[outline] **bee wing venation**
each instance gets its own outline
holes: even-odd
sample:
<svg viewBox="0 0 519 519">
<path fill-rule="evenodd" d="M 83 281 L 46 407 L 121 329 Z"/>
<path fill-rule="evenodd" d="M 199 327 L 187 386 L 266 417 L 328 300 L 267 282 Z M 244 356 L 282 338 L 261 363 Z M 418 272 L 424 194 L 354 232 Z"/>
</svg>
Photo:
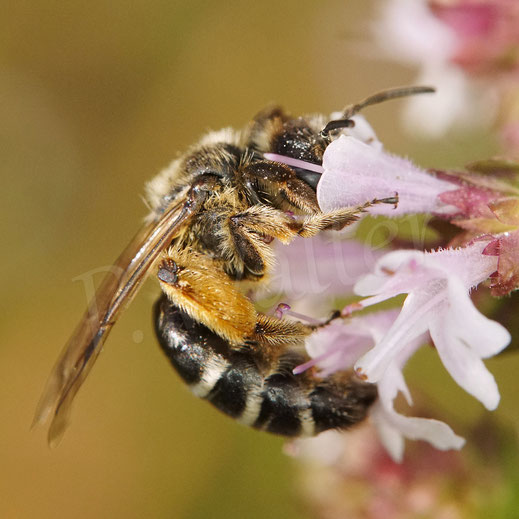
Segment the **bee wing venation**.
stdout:
<svg viewBox="0 0 519 519">
<path fill-rule="evenodd" d="M 184 198 L 183 202 L 177 203 L 166 211 L 159 219 L 144 226 L 135 236 L 114 264 L 98 289 L 85 314 L 62 351 L 50 375 L 36 411 L 33 425 L 45 423 L 52 415 L 48 436 L 49 442 L 53 446 L 59 442 L 67 426 L 72 401 L 96 360 L 109 333 L 120 313 L 132 300 L 160 252 L 164 250 L 197 210 L 197 204 Z"/>
</svg>

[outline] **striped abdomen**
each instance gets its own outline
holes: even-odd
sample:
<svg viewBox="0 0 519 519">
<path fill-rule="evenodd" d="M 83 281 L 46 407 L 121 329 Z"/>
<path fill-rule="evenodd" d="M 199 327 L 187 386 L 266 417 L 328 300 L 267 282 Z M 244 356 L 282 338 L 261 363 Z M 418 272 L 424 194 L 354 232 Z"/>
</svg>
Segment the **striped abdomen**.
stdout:
<svg viewBox="0 0 519 519">
<path fill-rule="evenodd" d="M 163 295 L 155 306 L 155 326 L 160 345 L 172 364 L 197 396 L 208 400 L 219 409 L 244 424 L 274 433 L 289 436 L 311 436 L 331 428 L 345 428 L 364 419 L 377 394 L 374 385 L 351 380 L 343 375 L 320 380 L 314 379 L 305 374 L 294 376 L 291 370 L 306 359 L 292 352 L 286 353 L 269 368 L 264 367 L 261 359 L 247 351 L 233 351 L 223 339 L 192 319 L 169 302 Z"/>
</svg>

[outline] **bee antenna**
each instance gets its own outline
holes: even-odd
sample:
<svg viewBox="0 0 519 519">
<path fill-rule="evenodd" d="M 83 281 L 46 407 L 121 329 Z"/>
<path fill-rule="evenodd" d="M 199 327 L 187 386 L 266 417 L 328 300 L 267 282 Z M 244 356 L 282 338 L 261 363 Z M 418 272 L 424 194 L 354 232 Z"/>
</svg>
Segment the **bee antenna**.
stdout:
<svg viewBox="0 0 519 519">
<path fill-rule="evenodd" d="M 337 129 L 353 127 L 355 124 L 351 118 L 365 107 L 384 102 L 388 100 L 420 94 L 427 93 L 435 93 L 435 88 L 427 86 L 415 86 L 413 87 L 399 87 L 378 92 L 366 98 L 355 104 L 347 106 L 343 111 L 343 118 L 337 120 L 333 120 L 327 123 L 327 124 L 320 133 L 322 137 L 327 137 L 329 132 Z"/>
</svg>

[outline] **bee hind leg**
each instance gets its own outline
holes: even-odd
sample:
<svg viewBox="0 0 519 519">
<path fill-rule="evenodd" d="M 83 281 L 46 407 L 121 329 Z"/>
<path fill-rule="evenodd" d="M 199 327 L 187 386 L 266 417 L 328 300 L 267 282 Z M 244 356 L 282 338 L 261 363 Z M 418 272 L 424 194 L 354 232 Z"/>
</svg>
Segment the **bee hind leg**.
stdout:
<svg viewBox="0 0 519 519">
<path fill-rule="evenodd" d="M 192 250 L 182 251 L 169 250 L 164 256 L 158 267 L 157 275 L 162 289 L 172 304 L 179 308 L 197 322 L 202 324 L 227 341 L 230 348 L 237 351 L 245 349 L 255 352 L 270 363 L 285 351 L 289 346 L 302 345 L 305 337 L 312 332 L 311 328 L 297 321 L 283 320 L 257 313 L 252 302 L 236 288 L 235 284 L 217 263 Z"/>
<path fill-rule="evenodd" d="M 245 337 L 249 336 L 254 332 L 257 314 L 251 301 L 237 289 L 236 285 L 223 270 L 219 263 L 191 249 L 181 250 L 170 250 L 164 253 L 161 261 L 158 266 L 157 276 L 162 290 L 171 302 L 196 321 L 204 325 L 234 345 L 242 344 Z"/>
<path fill-rule="evenodd" d="M 219 264 L 192 250 L 179 251 L 169 250 L 164 256 L 158 267 L 157 275 L 161 288 L 171 302 L 196 321 L 202 324 L 229 342 L 230 348 L 237 350 L 245 348 L 255 350 L 263 350 L 268 358 L 276 358 L 287 346 L 301 343 L 312 330 L 303 324 L 295 321 L 283 320 L 257 313 L 252 302 L 237 289 L 236 285 L 223 270 Z"/>
</svg>

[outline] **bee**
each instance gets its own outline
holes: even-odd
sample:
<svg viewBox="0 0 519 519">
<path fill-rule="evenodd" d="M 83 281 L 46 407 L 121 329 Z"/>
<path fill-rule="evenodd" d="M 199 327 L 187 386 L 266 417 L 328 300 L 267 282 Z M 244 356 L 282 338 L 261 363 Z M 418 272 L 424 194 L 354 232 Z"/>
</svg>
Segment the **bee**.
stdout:
<svg viewBox="0 0 519 519">
<path fill-rule="evenodd" d="M 154 309 L 155 330 L 160 346 L 173 366 L 195 395 L 208 400 L 220 410 L 246 425 L 288 437 L 311 436 L 332 428 L 343 429 L 363 420 L 377 396 L 376 386 L 358 379 L 350 372 L 341 372 L 322 378 L 310 370 L 295 376 L 292 369 L 309 359 L 304 351 L 304 341 L 319 326 L 271 316 L 257 311 L 248 294 L 267 280 L 275 261 L 271 243 L 275 239 L 288 245 L 295 237 L 309 238 L 326 229 L 340 229 L 356 221 L 365 209 L 374 203 L 397 203 L 395 198 L 371 201 L 361 206 L 323 213 L 317 204 L 316 189 L 321 174 L 305 167 L 305 163 L 320 165 L 327 145 L 354 125 L 352 117 L 364 107 L 392 98 L 434 91 L 428 87 L 411 87 L 383 91 L 346 108 L 341 117 L 325 123 L 323 116 L 292 117 L 276 106 L 262 111 L 241 132 L 230 129 L 209 133 L 147 185 L 147 197 L 151 210 L 144 226 L 119 257 L 97 291 L 86 312 L 57 361 L 36 411 L 35 422 L 40 424 L 50 418 L 49 442 L 56 445 L 67 426 L 72 400 L 93 366 L 112 327 L 121 313 L 134 297 L 147 275 L 155 276 L 163 292 Z M 266 159 L 266 152 L 295 159 L 296 166 Z"/>
</svg>

